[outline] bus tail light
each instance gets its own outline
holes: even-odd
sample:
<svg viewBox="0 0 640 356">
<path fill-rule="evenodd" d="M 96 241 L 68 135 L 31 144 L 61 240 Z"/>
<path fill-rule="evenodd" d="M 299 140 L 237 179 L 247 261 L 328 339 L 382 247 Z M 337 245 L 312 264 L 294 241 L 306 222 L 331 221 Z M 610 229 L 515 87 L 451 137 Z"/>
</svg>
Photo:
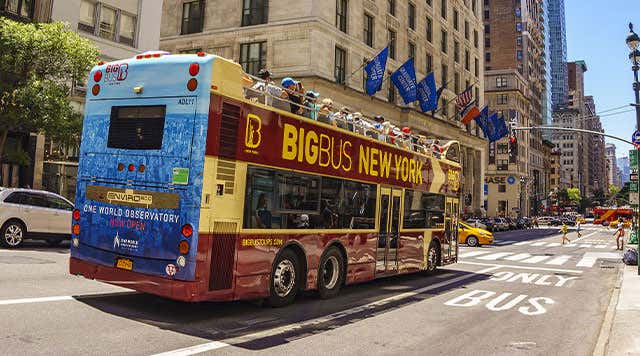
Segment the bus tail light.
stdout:
<svg viewBox="0 0 640 356">
<path fill-rule="evenodd" d="M 118 163 L 117 169 L 119 170 L 117 171 L 123 171 L 124 169 L 124 164 L 122 163 Z"/>
<path fill-rule="evenodd" d="M 197 63 L 192 63 L 189 67 L 189 74 L 192 76 L 194 76 L 198 74 L 199 72 L 199 64 Z"/>
<path fill-rule="evenodd" d="M 140 173 L 144 173 L 146 168 L 145 165 L 141 164 L 138 168 L 138 170 Z"/>
<path fill-rule="evenodd" d="M 96 96 L 99 94 L 100 90 L 100 85 L 98 84 L 94 84 L 92 88 L 92 93 L 95 97 Z"/>
<path fill-rule="evenodd" d="M 80 213 L 79 209 L 74 209 L 72 215 L 73 220 L 77 220 L 76 221 L 80 219 Z"/>
<path fill-rule="evenodd" d="M 133 172 L 135 169 L 135 165 L 131 164 L 128 165 L 128 170 L 129 172 Z"/>
<path fill-rule="evenodd" d="M 191 78 L 188 82 L 187 85 L 187 89 L 190 91 L 195 91 L 197 87 L 198 83 L 196 79 L 195 78 Z"/>
<path fill-rule="evenodd" d="M 190 224 L 186 224 L 182 226 L 181 232 L 183 236 L 188 238 L 192 236 L 193 232 L 193 229 L 191 225 Z"/>
<path fill-rule="evenodd" d="M 100 71 L 96 71 L 95 73 L 94 71 L 94 75 L 93 78 L 95 82 L 99 82 L 101 80 L 102 76 L 102 72 Z"/>
<path fill-rule="evenodd" d="M 190 248 L 189 244 L 186 240 L 182 240 L 179 244 L 179 250 L 180 254 L 184 255 L 188 253 Z"/>
<path fill-rule="evenodd" d="M 197 52 L 197 56 L 199 57 L 203 57 L 207 54 L 205 52 L 199 51 L 201 52 Z"/>
<path fill-rule="evenodd" d="M 80 233 L 80 225 L 76 223 L 76 224 L 73 225 L 72 229 L 72 233 L 75 235 L 79 235 Z"/>
</svg>

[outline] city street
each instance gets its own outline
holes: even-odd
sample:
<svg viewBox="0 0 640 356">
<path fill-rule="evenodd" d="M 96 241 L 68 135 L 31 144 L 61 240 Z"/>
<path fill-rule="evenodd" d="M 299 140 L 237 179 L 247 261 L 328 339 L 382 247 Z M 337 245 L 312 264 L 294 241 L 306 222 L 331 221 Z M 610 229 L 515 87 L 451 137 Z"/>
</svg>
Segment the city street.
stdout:
<svg viewBox="0 0 640 356">
<path fill-rule="evenodd" d="M 415 275 L 390 278 L 348 287 L 335 299 L 321 300 L 311 295 L 300 296 L 294 305 L 278 309 L 264 307 L 255 302 L 211 303 L 185 304 L 147 295 L 68 275 L 68 248 L 47 248 L 35 242 L 16 250 L 0 249 L 0 265 L 3 269 L 0 285 L 0 327 L 3 331 L 0 354 L 58 355 L 77 354 L 103 355 L 114 354 L 147 355 L 161 353 L 186 355 L 207 352 L 211 354 L 259 354 L 318 355 L 400 354 L 489 355 L 535 354 L 558 355 L 589 355 L 593 352 L 622 265 L 611 230 L 587 225 L 580 240 L 573 231 L 568 234 L 573 243 L 562 246 L 558 229 L 546 228 L 497 233 L 494 245 L 478 248 L 460 247 L 460 262 L 441 269 L 433 276 Z"/>
</svg>

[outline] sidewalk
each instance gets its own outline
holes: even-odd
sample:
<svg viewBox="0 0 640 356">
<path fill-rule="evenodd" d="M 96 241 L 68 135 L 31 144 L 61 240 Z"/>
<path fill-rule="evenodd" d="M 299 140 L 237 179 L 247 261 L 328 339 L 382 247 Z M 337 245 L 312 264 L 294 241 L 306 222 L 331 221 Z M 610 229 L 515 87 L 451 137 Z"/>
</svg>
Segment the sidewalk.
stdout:
<svg viewBox="0 0 640 356">
<path fill-rule="evenodd" d="M 624 265 L 618 300 L 614 314 L 605 354 L 608 355 L 640 355 L 640 276 L 638 276 L 638 267 L 634 266 Z M 613 298 L 615 298 L 616 291 Z"/>
</svg>

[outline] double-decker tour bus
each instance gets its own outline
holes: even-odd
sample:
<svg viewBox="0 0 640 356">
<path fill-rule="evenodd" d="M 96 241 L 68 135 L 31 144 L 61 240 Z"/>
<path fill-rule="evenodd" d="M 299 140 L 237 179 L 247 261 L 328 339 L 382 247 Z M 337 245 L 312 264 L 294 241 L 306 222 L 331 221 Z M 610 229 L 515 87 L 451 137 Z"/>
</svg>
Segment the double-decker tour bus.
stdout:
<svg viewBox="0 0 640 356">
<path fill-rule="evenodd" d="M 183 301 L 229 300 L 265 297 L 273 306 L 291 303 L 300 290 L 316 290 L 321 297 L 336 296 L 341 286 L 402 273 L 428 271 L 457 261 L 457 227 L 460 183 L 459 144 L 453 140 L 441 145 L 437 155 L 401 148 L 379 139 L 303 117 L 247 98 L 247 75 L 237 63 L 210 54 L 178 55 L 156 52 L 98 65 L 90 72 L 79 164 L 75 210 L 73 214 L 70 273 L 148 293 Z"/>
<path fill-rule="evenodd" d="M 630 221 L 633 217 L 633 209 L 629 208 L 609 207 L 596 207 L 593 209 L 594 219 L 594 224 L 601 224 L 604 226 L 608 226 L 610 222 L 623 218 Z"/>
</svg>

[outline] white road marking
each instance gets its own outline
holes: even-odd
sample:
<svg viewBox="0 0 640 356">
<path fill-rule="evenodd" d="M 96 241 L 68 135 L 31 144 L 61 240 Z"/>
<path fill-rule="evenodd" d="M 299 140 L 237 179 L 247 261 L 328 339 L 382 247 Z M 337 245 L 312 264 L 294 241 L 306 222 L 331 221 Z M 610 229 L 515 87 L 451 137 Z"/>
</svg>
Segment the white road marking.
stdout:
<svg viewBox="0 0 640 356">
<path fill-rule="evenodd" d="M 511 252 L 497 252 L 499 253 L 495 253 L 488 255 L 477 257 L 477 259 L 488 260 L 496 260 L 503 257 L 508 256 L 514 254 Z"/>
<path fill-rule="evenodd" d="M 497 245 L 504 245 L 509 244 L 515 242 L 513 241 L 508 240 L 504 241 L 500 241 L 494 243 Z"/>
<path fill-rule="evenodd" d="M 576 267 L 592 267 L 598 259 L 602 258 L 607 259 L 621 259 L 621 253 L 603 252 L 588 252 L 584 254 L 582 259 L 577 263 Z"/>
<path fill-rule="evenodd" d="M 504 268 L 510 268 L 530 270 L 552 271 L 557 272 L 574 273 L 578 274 L 582 274 L 584 272 L 580 270 L 561 269 L 555 268 L 550 268 L 531 266 L 506 265 L 495 264 L 475 262 L 465 261 L 459 261 L 458 264 L 478 265 L 481 266 L 498 266 Z"/>
<path fill-rule="evenodd" d="M 593 246 L 590 244 L 580 244 L 580 248 L 581 247 L 589 248 Z"/>
<path fill-rule="evenodd" d="M 506 256 L 505 260 L 514 261 L 518 261 L 531 257 L 531 255 L 527 253 L 522 253 L 507 257 Z"/>
<path fill-rule="evenodd" d="M 460 258 L 472 257 L 490 253 L 493 251 L 485 251 L 479 250 L 481 251 L 476 250 L 474 251 L 466 252 L 459 255 Z"/>
<path fill-rule="evenodd" d="M 464 275 L 445 281 L 393 296 L 349 309 L 341 311 L 321 317 L 272 329 L 269 329 L 240 337 L 229 339 L 225 339 L 226 342 L 216 341 L 153 355 L 154 356 L 186 356 L 226 347 L 236 343 L 245 342 L 284 333 L 295 330 L 299 330 L 303 328 L 325 323 L 387 304 L 400 300 L 410 298 L 420 294 L 468 279 L 475 277 L 480 274 L 484 274 L 503 267 L 498 265 L 490 265 L 492 266 L 470 274 Z"/>
<path fill-rule="evenodd" d="M 4 300 L 0 300 L 0 305 L 24 304 L 29 303 L 35 303 L 50 302 L 61 301 L 74 300 L 73 296 L 53 296 L 51 297 L 30 298 L 14 299 Z"/>
<path fill-rule="evenodd" d="M 577 247 L 578 245 L 574 243 L 568 243 L 570 244 L 562 245 L 564 247 Z"/>
<path fill-rule="evenodd" d="M 533 264 L 534 263 L 539 263 L 551 257 L 549 256 L 545 256 L 537 255 L 539 256 L 534 256 L 528 259 L 521 261 L 521 262 L 525 263 L 529 263 Z"/>
<path fill-rule="evenodd" d="M 519 245 L 517 246 L 530 244 L 534 241 L 520 241 L 522 242 L 518 242 L 513 245 Z"/>
<path fill-rule="evenodd" d="M 568 261 L 571 257 L 572 256 L 566 255 L 561 255 L 556 257 L 550 261 L 549 261 L 544 264 L 553 265 L 562 265 Z"/>
<path fill-rule="evenodd" d="M 606 248 L 608 246 L 606 245 L 602 244 L 604 245 L 596 245 L 595 248 L 602 249 L 602 248 Z"/>
<path fill-rule="evenodd" d="M 556 247 L 561 246 L 561 243 L 553 242 L 550 243 L 546 246 L 549 247 Z"/>
<path fill-rule="evenodd" d="M 543 246 L 547 244 L 547 242 L 534 242 L 536 243 L 532 243 L 531 246 L 537 246 L 535 247 Z"/>
</svg>

